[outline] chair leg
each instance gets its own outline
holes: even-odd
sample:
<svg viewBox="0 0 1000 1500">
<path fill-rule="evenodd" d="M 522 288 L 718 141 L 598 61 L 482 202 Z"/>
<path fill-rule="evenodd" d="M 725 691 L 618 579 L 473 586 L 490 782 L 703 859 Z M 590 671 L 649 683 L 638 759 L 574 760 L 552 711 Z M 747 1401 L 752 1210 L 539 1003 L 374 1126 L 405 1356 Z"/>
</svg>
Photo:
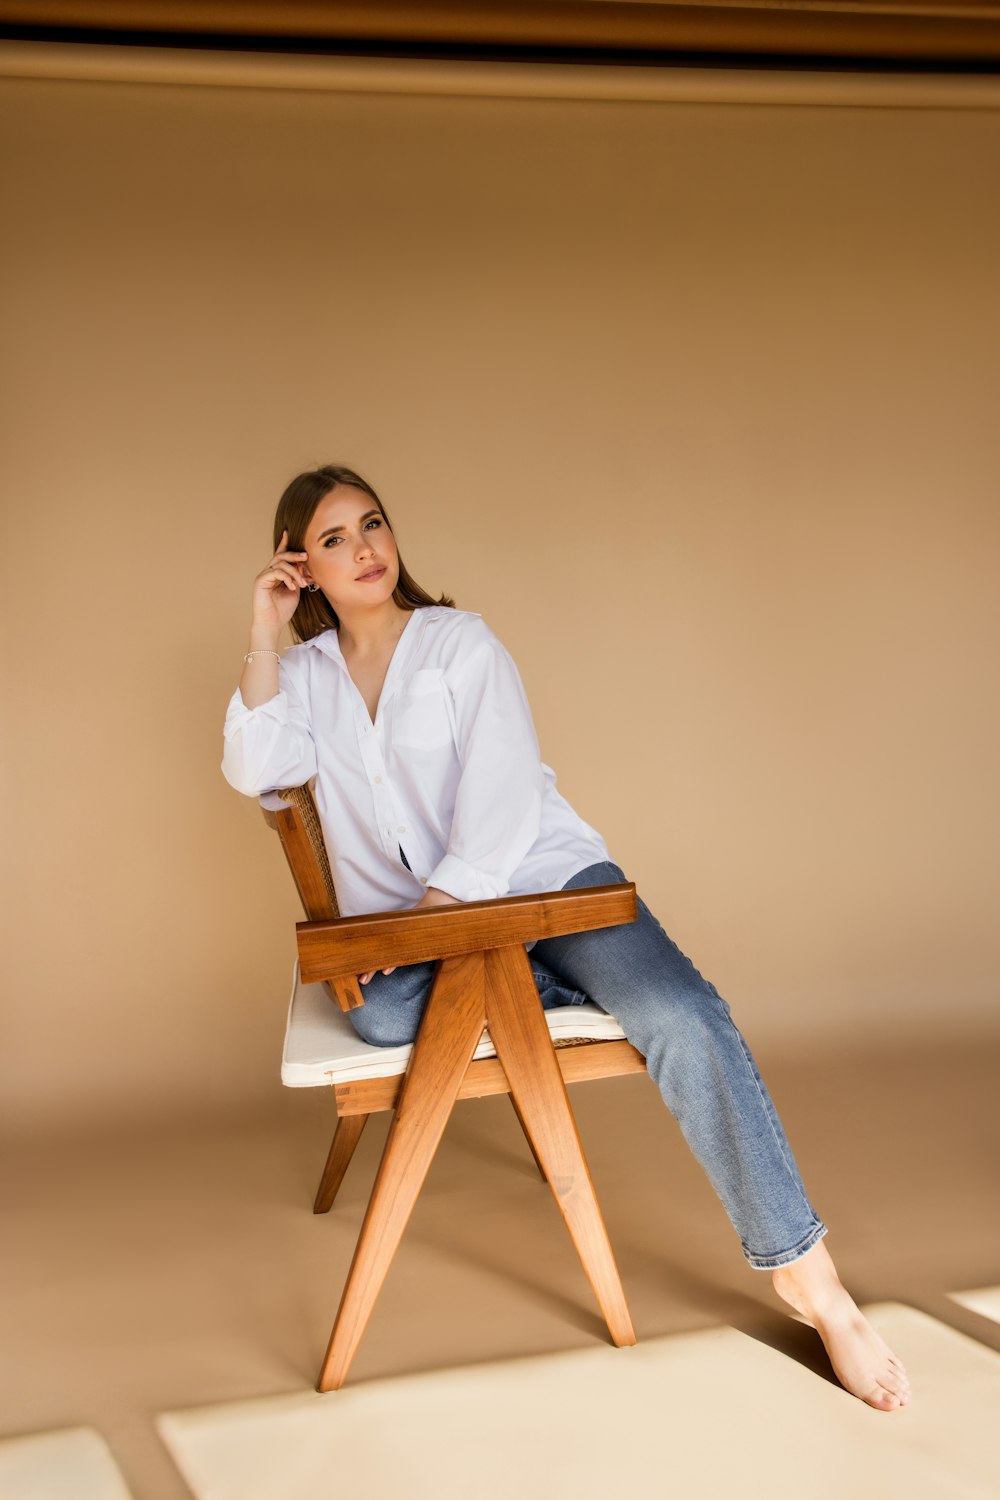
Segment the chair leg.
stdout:
<svg viewBox="0 0 1000 1500">
<path fill-rule="evenodd" d="M 513 1093 L 509 1093 L 508 1096 L 537 1167 L 542 1179 L 546 1181 L 546 1174 L 533 1142 L 529 1131 Z"/>
<path fill-rule="evenodd" d="M 616 1346 L 635 1344 L 636 1339 L 607 1232 L 604 1225 L 556 1056 L 524 947 L 507 947 L 486 952 L 486 1023 L 520 1111 Z"/>
<path fill-rule="evenodd" d="M 314 1215 L 328 1212 L 334 1201 L 369 1115 L 368 1114 L 344 1115 L 338 1119 L 313 1207 Z"/>
<path fill-rule="evenodd" d="M 327 1392 L 342 1385 L 443 1132 L 463 1078 L 481 1036 L 485 1020 L 483 956 L 481 952 L 440 962 L 406 1073 L 320 1375 L 318 1390 Z"/>
</svg>

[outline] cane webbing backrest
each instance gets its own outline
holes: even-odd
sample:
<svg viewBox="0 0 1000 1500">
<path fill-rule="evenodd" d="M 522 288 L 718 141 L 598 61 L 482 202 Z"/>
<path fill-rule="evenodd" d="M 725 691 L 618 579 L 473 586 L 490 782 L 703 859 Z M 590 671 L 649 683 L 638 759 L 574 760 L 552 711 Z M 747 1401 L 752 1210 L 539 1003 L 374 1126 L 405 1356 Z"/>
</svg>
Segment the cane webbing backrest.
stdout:
<svg viewBox="0 0 1000 1500">
<path fill-rule="evenodd" d="M 261 809 L 268 824 L 278 833 L 308 920 L 327 920 L 340 918 L 339 907 L 320 821 L 310 786 L 304 785 L 282 789 L 261 799 Z M 287 805 L 284 809 L 278 809 L 274 798 Z"/>
</svg>

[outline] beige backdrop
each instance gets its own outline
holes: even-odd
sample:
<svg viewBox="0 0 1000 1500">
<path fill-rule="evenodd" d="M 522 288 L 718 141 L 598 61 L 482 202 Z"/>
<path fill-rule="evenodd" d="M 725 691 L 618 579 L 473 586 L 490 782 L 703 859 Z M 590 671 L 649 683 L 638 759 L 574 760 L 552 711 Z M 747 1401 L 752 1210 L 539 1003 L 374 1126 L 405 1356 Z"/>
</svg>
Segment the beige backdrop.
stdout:
<svg viewBox="0 0 1000 1500">
<path fill-rule="evenodd" d="M 374 89 L 341 64 L 328 87 L 256 87 L 22 75 L 3 78 L 5 247 L 5 698 L 13 725 L 7 772 L 9 975 L 2 1063 L 7 1128 L 34 1131 L 256 1107 L 274 1098 L 298 907 L 279 849 L 252 802 L 229 789 L 219 771 L 222 719 L 246 649 L 251 579 L 267 559 L 276 496 L 298 469 L 332 459 L 356 465 L 382 492 L 412 573 L 483 614 L 520 663 L 547 762 L 675 938 L 720 990 L 759 1050 L 995 1027 L 997 541 L 1000 113 L 984 105 L 790 102 L 774 95 L 564 98 Z"/>
</svg>

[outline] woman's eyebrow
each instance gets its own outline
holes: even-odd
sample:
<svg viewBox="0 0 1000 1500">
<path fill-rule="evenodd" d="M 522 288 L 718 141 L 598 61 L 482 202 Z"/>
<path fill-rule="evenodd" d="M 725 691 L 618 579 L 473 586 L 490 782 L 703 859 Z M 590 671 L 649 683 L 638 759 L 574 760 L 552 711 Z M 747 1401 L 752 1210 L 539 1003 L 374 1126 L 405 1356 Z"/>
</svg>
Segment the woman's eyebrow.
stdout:
<svg viewBox="0 0 1000 1500">
<path fill-rule="evenodd" d="M 317 542 L 328 535 L 341 532 L 347 529 L 343 526 L 335 526 L 337 527 L 328 528 L 317 537 Z M 376 508 L 367 512 L 359 518 L 359 524 L 364 523 L 368 519 L 381 514 Z"/>
</svg>

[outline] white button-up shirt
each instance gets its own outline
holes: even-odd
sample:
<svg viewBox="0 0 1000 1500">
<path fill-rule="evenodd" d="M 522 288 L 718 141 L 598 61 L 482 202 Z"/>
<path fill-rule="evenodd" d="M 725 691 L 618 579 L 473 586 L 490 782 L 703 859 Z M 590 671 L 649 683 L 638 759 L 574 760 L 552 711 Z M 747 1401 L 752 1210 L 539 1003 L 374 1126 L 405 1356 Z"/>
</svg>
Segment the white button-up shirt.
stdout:
<svg viewBox="0 0 1000 1500">
<path fill-rule="evenodd" d="M 341 910 L 344 916 L 413 906 L 428 885 L 466 901 L 560 889 L 579 870 L 610 857 L 603 837 L 580 817 L 556 789 L 554 771 L 542 762 L 528 702 L 514 661 L 479 614 L 434 605 L 412 611 L 391 658 L 373 722 L 347 667 L 334 628 L 286 651 L 279 663 L 279 692 L 270 700 L 250 710 L 236 689 L 225 717 L 223 773 L 233 788 L 250 796 L 311 781 Z"/>
</svg>

